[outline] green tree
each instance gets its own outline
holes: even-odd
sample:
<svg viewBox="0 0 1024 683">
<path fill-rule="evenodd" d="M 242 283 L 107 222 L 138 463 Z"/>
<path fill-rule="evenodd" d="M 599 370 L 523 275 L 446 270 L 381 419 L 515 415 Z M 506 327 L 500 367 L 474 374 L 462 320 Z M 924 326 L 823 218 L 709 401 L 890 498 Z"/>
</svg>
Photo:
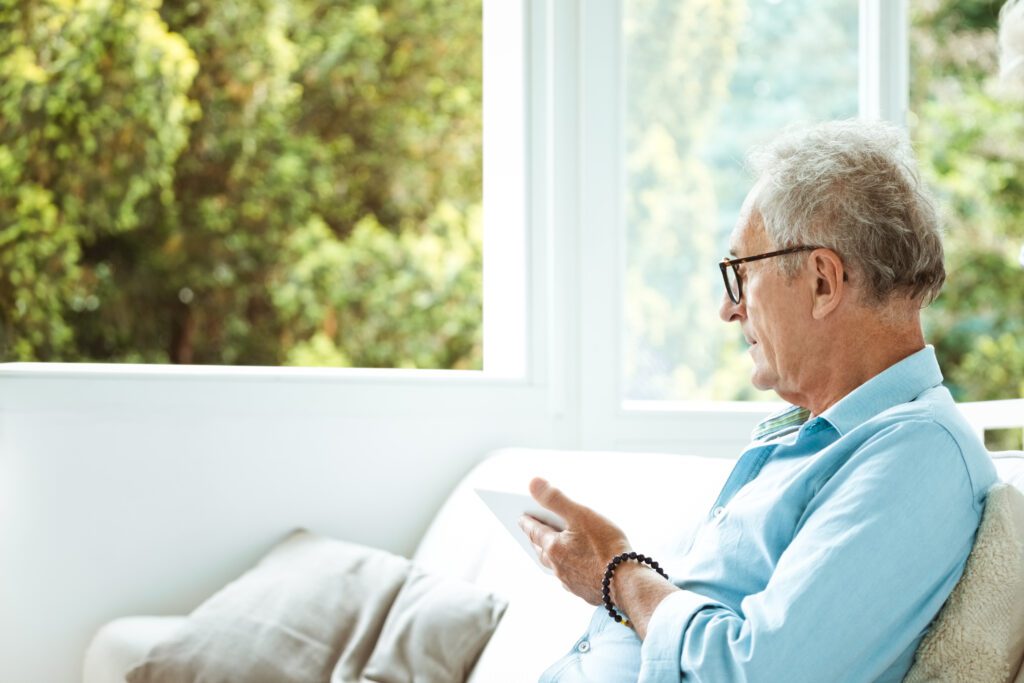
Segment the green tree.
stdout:
<svg viewBox="0 0 1024 683">
<path fill-rule="evenodd" d="M 1024 274 L 1017 260 L 1024 238 L 1024 93 L 998 83 L 997 20 L 1002 1 L 946 0 L 911 4 L 912 32 L 911 130 L 926 179 L 937 189 L 945 220 L 948 279 L 941 297 L 924 313 L 930 339 L 934 342 L 949 385 L 957 399 L 970 401 L 1024 397 Z"/>
<path fill-rule="evenodd" d="M 84 252 L 103 240 L 115 240 L 144 226 L 152 214 L 174 205 L 174 163 L 186 143 L 189 125 L 198 111 L 186 94 L 198 68 L 192 52 L 182 38 L 169 31 L 157 12 L 157 2 L 115 0 L 56 3 L 21 0 L 1 5 L 0 30 L 5 37 L 0 58 L 0 352 L 6 360 L 59 360 L 79 356 L 75 335 L 76 319 L 94 312 L 101 306 L 91 284 L 96 274 L 82 262 Z"/>
<path fill-rule="evenodd" d="M 170 0 L 146 5 L 150 15 L 188 55 L 193 68 L 177 92 L 190 107 L 175 148 L 163 143 L 160 192 L 139 192 L 138 220 L 114 232 L 83 226 L 90 239 L 69 240 L 68 278 L 88 303 L 78 312 L 67 295 L 55 295 L 45 321 L 68 328 L 60 354 L 46 355 L 15 325 L 10 336 L 22 344 L 25 358 L 243 364 L 317 363 L 423 367 L 480 367 L 480 305 L 481 13 L 480 0 L 354 0 L 328 4 L 306 0 Z M 103 76 L 95 86 L 105 94 L 122 84 L 134 87 L 135 71 L 124 67 Z M 120 48 L 143 63 L 156 53 L 141 44 Z M 150 36 L 116 16 L 107 20 L 129 35 Z M 60 2 L 44 3 L 54 15 L 73 12 Z M 83 94 L 76 90 L 61 108 L 77 107 Z M 97 50 L 97 60 L 110 60 L 111 46 Z M 39 41 L 44 45 L 64 39 L 59 31 Z M 156 80 L 161 96 L 173 84 Z M 159 126 L 173 119 L 158 115 L 152 119 Z M 58 126 L 55 135 L 68 136 L 71 131 Z M 349 269 L 322 275 L 322 268 Z"/>
</svg>

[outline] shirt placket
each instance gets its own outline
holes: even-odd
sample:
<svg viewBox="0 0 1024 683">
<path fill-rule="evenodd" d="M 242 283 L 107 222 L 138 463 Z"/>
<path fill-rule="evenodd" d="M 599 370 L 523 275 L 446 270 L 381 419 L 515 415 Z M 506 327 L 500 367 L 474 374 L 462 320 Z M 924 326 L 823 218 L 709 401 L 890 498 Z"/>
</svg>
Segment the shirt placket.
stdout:
<svg viewBox="0 0 1024 683">
<path fill-rule="evenodd" d="M 740 489 L 757 477 L 778 446 L 778 443 L 756 447 L 748 450 L 741 456 L 722 489 L 709 514 L 713 517 L 718 516 L 718 511 L 722 510 Z"/>
</svg>

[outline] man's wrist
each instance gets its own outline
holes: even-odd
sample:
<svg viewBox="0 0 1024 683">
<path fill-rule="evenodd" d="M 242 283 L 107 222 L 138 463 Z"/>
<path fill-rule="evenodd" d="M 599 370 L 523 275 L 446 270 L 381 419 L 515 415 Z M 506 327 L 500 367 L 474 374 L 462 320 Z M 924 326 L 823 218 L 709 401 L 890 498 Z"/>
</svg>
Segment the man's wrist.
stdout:
<svg viewBox="0 0 1024 683">
<path fill-rule="evenodd" d="M 679 590 L 669 579 L 651 566 L 634 561 L 624 561 L 616 565 L 609 587 L 609 599 L 614 605 L 614 609 L 628 620 L 627 625 L 635 630 L 639 638 L 645 639 L 649 622 L 655 610 L 665 597 Z"/>
<path fill-rule="evenodd" d="M 630 607 L 639 595 L 649 591 L 651 586 L 667 583 L 667 576 L 663 575 L 663 569 L 641 562 L 631 560 L 621 562 L 616 566 L 612 575 L 609 587 L 609 596 L 612 603 L 628 616 Z"/>
<path fill-rule="evenodd" d="M 610 585 L 610 595 L 613 603 L 623 609 L 622 604 L 624 600 L 628 601 L 631 582 L 636 580 L 636 575 L 646 573 L 651 571 L 647 566 L 634 562 L 625 562 L 618 565 L 615 570 Z"/>
</svg>

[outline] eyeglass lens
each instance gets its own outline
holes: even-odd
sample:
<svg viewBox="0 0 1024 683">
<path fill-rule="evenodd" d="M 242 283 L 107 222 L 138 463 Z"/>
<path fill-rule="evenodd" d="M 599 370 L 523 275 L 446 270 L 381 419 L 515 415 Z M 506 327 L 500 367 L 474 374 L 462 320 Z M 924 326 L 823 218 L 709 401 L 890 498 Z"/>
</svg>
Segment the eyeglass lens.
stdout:
<svg viewBox="0 0 1024 683">
<path fill-rule="evenodd" d="M 735 267 L 730 266 L 726 268 L 726 279 L 728 284 L 730 297 L 734 302 L 738 302 L 740 297 L 740 287 L 737 273 Z"/>
</svg>

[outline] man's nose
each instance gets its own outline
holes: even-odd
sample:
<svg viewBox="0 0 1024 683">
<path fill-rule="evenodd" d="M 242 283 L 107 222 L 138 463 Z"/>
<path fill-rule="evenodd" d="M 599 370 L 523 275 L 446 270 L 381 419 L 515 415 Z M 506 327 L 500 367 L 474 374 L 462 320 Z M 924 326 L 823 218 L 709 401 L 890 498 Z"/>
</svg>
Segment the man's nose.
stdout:
<svg viewBox="0 0 1024 683">
<path fill-rule="evenodd" d="M 722 300 L 719 311 L 720 318 L 725 322 L 741 321 L 745 314 L 745 310 L 744 299 L 741 299 L 739 305 L 733 302 L 727 293 L 723 293 Z"/>
</svg>

